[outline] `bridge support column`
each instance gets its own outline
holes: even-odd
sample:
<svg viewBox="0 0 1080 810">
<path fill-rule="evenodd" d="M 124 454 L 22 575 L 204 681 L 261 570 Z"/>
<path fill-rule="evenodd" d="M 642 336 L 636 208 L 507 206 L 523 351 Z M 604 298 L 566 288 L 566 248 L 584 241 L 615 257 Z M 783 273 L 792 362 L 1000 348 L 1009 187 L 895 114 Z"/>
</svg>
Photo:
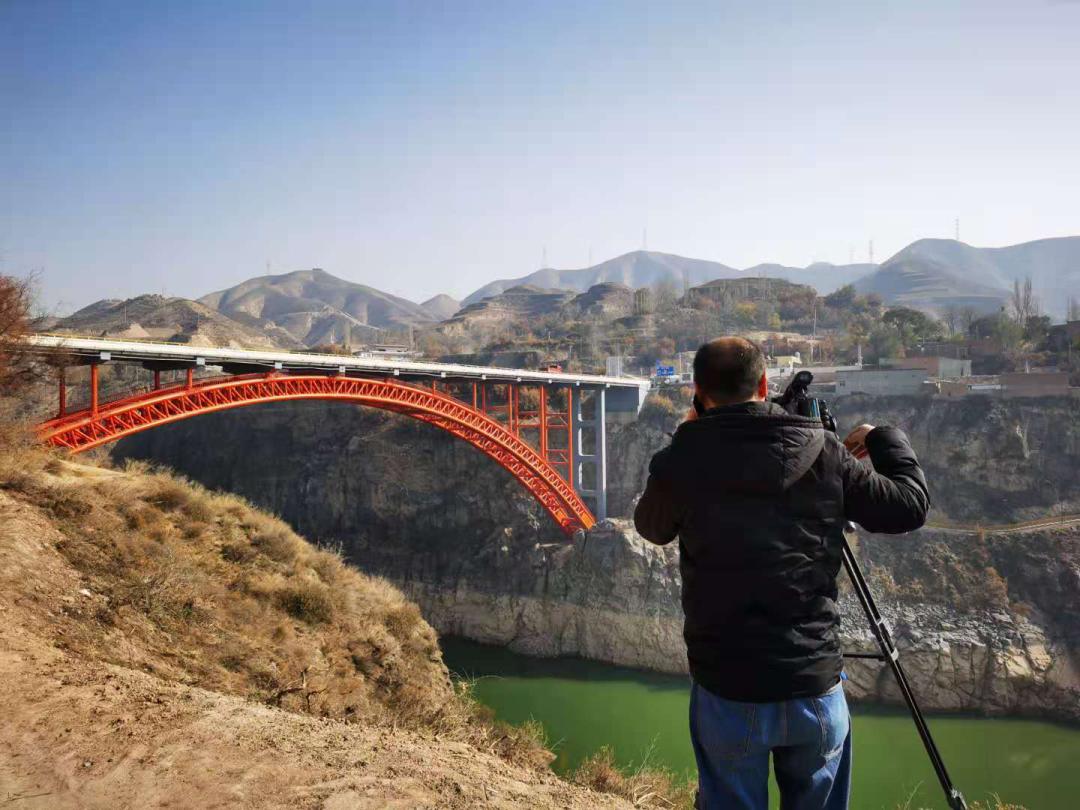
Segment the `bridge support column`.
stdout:
<svg viewBox="0 0 1080 810">
<path fill-rule="evenodd" d="M 99 363 L 92 363 L 90 366 L 90 385 L 91 413 L 95 417 L 99 414 Z"/>
<path fill-rule="evenodd" d="M 538 417 L 540 426 L 539 435 L 540 454 L 546 461 L 550 461 L 548 451 L 548 441 L 547 388 L 543 384 L 539 386 L 539 410 Z"/>
<path fill-rule="evenodd" d="M 576 490 L 580 496 L 593 500 L 594 514 L 599 522 L 607 518 L 607 495 L 606 490 L 607 472 L 606 431 L 606 389 L 600 388 L 595 390 L 592 417 L 587 419 L 582 413 L 583 396 L 579 396 L 575 407 L 572 412 L 574 444 L 576 445 Z M 594 442 L 591 454 L 585 452 L 584 433 L 585 428 L 593 428 Z M 584 472 L 584 463 L 591 463 L 594 471 L 591 481 L 586 481 L 587 477 Z"/>
<path fill-rule="evenodd" d="M 160 369 L 153 369 L 153 390 L 160 390 L 161 386 Z"/>
<path fill-rule="evenodd" d="M 66 396 L 67 392 L 66 387 L 66 367 L 61 365 L 58 370 L 58 381 L 59 385 L 58 396 L 58 417 L 62 417 L 66 415 Z"/>
<path fill-rule="evenodd" d="M 519 385 L 509 385 L 510 407 L 511 411 L 510 422 L 510 431 L 520 436 Z"/>
<path fill-rule="evenodd" d="M 567 436 L 567 482 L 571 487 L 576 489 L 575 462 L 575 449 L 577 433 L 575 422 L 575 404 L 580 407 L 580 400 L 576 404 L 573 392 L 573 387 L 567 386 L 566 390 L 567 402 L 566 422 Z"/>
</svg>

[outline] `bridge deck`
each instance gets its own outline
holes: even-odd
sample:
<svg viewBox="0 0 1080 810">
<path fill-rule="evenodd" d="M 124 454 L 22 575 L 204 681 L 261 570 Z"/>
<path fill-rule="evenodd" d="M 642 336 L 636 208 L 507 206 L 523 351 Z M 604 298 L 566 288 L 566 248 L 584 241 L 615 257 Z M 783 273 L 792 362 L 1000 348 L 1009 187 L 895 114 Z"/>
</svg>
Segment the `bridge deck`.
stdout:
<svg viewBox="0 0 1080 810">
<path fill-rule="evenodd" d="M 448 379 L 486 380 L 490 382 L 556 384 L 596 388 L 647 389 L 650 382 L 640 379 L 513 369 L 479 366 L 408 361 L 383 358 L 296 352 L 280 350 L 257 350 L 204 347 L 179 344 L 49 335 L 33 335 L 27 339 L 31 346 L 42 351 L 57 351 L 88 358 L 98 358 L 121 362 L 185 362 L 194 365 L 216 366 L 234 364 L 248 364 L 271 369 L 363 373 L 399 376 L 423 376 Z"/>
</svg>

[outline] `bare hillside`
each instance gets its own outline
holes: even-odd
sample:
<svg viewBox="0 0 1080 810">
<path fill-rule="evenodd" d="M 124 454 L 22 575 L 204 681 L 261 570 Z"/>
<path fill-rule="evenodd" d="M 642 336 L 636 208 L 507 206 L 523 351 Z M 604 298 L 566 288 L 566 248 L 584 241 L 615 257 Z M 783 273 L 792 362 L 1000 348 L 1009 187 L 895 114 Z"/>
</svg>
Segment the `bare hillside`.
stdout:
<svg viewBox="0 0 1080 810">
<path fill-rule="evenodd" d="M 125 300 L 103 300 L 90 305 L 69 316 L 40 326 L 52 332 L 134 339 L 144 339 L 239 348 L 299 348 L 304 345 L 284 329 L 242 314 L 239 318 L 231 318 L 199 302 L 182 298 L 148 294 Z"/>
<path fill-rule="evenodd" d="M 284 525 L 232 497 L 215 495 L 171 477 L 135 468 L 120 472 L 73 464 L 35 450 L 0 453 L 0 675 L 5 685 L 5 719 L 0 731 L 0 796 L 22 808 L 263 807 L 378 808 L 387 807 L 620 807 L 620 801 L 560 781 L 546 767 L 548 755 L 525 731 L 492 725 L 451 687 L 434 632 L 395 587 L 348 568 L 335 555 L 312 548 Z"/>
<path fill-rule="evenodd" d="M 200 299 L 201 303 L 231 317 L 242 314 L 279 324 L 310 345 L 326 338 L 324 327 L 309 337 L 310 321 L 313 316 L 324 319 L 329 315 L 337 315 L 339 332 L 346 324 L 353 324 L 359 334 L 366 327 L 379 329 L 431 323 L 435 319 L 419 305 L 376 289 L 339 278 L 318 268 L 285 274 L 257 277 L 227 289 L 209 294 Z M 303 313 L 312 316 L 306 319 L 296 320 Z"/>
</svg>

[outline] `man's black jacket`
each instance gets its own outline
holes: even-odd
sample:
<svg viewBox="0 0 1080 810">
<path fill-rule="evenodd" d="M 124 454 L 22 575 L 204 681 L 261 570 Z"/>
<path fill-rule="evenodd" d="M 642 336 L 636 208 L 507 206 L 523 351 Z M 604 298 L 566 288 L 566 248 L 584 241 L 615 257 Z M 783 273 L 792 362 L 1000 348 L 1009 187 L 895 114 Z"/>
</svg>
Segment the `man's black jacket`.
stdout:
<svg viewBox="0 0 1080 810">
<path fill-rule="evenodd" d="M 926 482 L 906 435 L 897 428 L 878 427 L 865 440 L 874 470 L 855 459 L 820 420 L 792 415 L 773 403 L 751 402 L 709 410 L 703 417 L 680 425 L 670 445 L 653 456 L 647 487 L 635 510 L 635 524 L 642 537 L 662 545 L 679 536 L 685 635 L 691 674 L 705 689 L 730 700 L 765 702 L 822 694 L 837 682 L 842 667 L 838 639 L 837 586 L 843 527 L 848 519 L 873 532 L 900 533 L 921 527 L 930 506 Z"/>
</svg>

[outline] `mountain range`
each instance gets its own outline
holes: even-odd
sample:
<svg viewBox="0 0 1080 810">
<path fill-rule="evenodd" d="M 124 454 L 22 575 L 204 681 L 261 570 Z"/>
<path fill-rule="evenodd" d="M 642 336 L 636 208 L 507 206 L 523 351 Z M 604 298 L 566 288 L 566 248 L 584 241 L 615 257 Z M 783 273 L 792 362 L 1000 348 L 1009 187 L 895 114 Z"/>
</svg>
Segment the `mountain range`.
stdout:
<svg viewBox="0 0 1080 810">
<path fill-rule="evenodd" d="M 125 300 L 106 299 L 94 303 L 64 318 L 47 318 L 34 324 L 38 330 L 97 336 L 190 343 L 196 345 L 238 348 L 302 348 L 305 344 L 286 330 L 272 323 L 258 321 L 251 317 L 231 318 L 199 302 L 177 297 L 148 294 Z"/>
<path fill-rule="evenodd" d="M 977 248 L 955 240 L 941 239 L 925 239 L 914 242 L 892 257 L 873 273 L 855 282 L 857 291 L 878 293 L 888 303 L 938 312 L 949 306 L 970 306 L 982 312 L 995 311 L 1007 302 L 1014 283 L 1028 277 L 1044 311 L 1057 319 L 1065 316 L 1069 298 L 1080 296 L 1080 236 L 1039 240 L 1000 248 Z"/>
<path fill-rule="evenodd" d="M 788 267 L 776 264 L 760 264 L 745 270 L 739 270 L 717 262 L 652 251 L 641 250 L 625 254 L 591 267 L 564 270 L 545 268 L 518 278 L 496 280 L 485 285 L 465 298 L 463 304 L 468 305 L 499 294 L 511 288 L 523 286 L 584 292 L 596 284 L 608 282 L 620 283 L 632 288 L 649 287 L 661 283 L 672 283 L 680 290 L 684 284 L 695 286 L 711 280 L 764 275 L 812 285 L 822 294 L 826 294 L 873 271 L 877 265 L 865 264 L 839 265 L 816 263 L 804 268 Z"/>
<path fill-rule="evenodd" d="M 767 276 L 813 286 L 822 296 L 850 283 L 860 292 L 879 294 L 887 304 L 901 304 L 939 314 L 950 306 L 971 307 L 982 313 L 998 311 L 1008 300 L 1014 282 L 1029 276 L 1045 313 L 1059 319 L 1065 315 L 1069 298 L 1080 296 L 1080 236 L 1039 240 L 1000 248 L 980 248 L 949 239 L 919 239 L 879 265 L 867 263 L 840 265 L 816 263 L 800 267 L 764 263 L 740 270 L 721 263 L 650 251 L 635 251 L 587 268 L 559 270 L 548 267 L 518 278 L 493 281 L 464 298 L 463 305 L 472 304 L 515 287 L 526 286 L 582 292 L 601 282 L 617 282 L 632 287 L 652 286 L 661 283 L 693 286 L 717 279 Z"/>
<path fill-rule="evenodd" d="M 917 240 L 880 265 L 815 263 L 802 268 L 764 263 L 741 270 L 716 262 L 651 251 L 635 251 L 583 269 L 545 268 L 518 278 L 493 280 L 459 302 L 448 295 L 438 295 L 420 304 L 314 269 L 257 277 L 193 301 L 146 294 L 127 301 L 101 300 L 69 316 L 38 325 L 61 331 L 254 346 L 269 344 L 288 347 L 370 343 L 386 337 L 383 331 L 450 323 L 459 324 L 554 312 L 627 307 L 632 289 L 669 283 L 677 291 L 714 280 L 768 276 L 812 286 L 822 295 L 850 283 L 861 293 L 876 293 L 888 304 L 908 306 L 938 314 L 950 307 L 970 307 L 981 313 L 994 312 L 1006 305 L 1014 282 L 1029 277 L 1044 311 L 1056 319 L 1064 317 L 1070 298 L 1080 297 L 1080 236 L 1045 239 L 1002 248 L 978 248 L 950 239 Z M 593 289 L 597 302 L 584 294 Z"/>
</svg>

